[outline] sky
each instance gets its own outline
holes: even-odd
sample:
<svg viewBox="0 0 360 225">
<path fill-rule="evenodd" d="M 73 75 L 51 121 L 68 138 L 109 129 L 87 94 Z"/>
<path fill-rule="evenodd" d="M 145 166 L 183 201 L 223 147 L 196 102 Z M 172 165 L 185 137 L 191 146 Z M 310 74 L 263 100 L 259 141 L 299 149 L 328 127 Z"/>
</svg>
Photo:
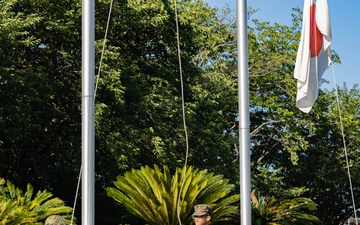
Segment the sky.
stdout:
<svg viewBox="0 0 360 225">
<path fill-rule="evenodd" d="M 355 84 L 360 84 L 360 46 L 357 42 L 360 38 L 360 0 L 328 0 L 332 32 L 332 42 L 330 48 L 338 53 L 341 60 L 341 64 L 335 64 L 324 73 L 323 78 L 329 81 L 330 84 L 324 85 L 324 88 L 331 89 L 335 88 L 334 78 L 335 76 L 336 84 L 340 86 L 345 82 L 350 89 Z M 253 17 L 263 22 L 268 21 L 272 23 L 276 22 L 280 24 L 291 25 L 291 20 L 292 8 L 298 8 L 303 9 L 304 4 L 304 0 L 247 0 L 247 5 L 252 7 L 258 10 Z M 236 11 L 236 0 L 202 0 L 213 7 L 217 7 L 221 8 L 225 6 L 229 6 Z"/>
</svg>

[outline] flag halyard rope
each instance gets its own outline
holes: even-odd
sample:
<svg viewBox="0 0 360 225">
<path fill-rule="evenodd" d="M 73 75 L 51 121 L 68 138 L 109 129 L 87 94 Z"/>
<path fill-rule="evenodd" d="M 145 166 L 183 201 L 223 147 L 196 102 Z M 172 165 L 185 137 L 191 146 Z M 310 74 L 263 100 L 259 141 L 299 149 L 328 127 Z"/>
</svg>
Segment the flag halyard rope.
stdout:
<svg viewBox="0 0 360 225">
<path fill-rule="evenodd" d="M 180 210 L 180 206 L 181 196 L 185 182 L 186 178 L 187 167 L 189 151 L 188 135 L 187 131 L 186 120 L 185 103 L 184 96 L 184 89 L 182 67 L 181 55 L 180 40 L 180 36 L 179 31 L 180 33 L 179 24 L 179 20 L 177 6 L 177 0 L 174 0 L 175 24 L 176 22 L 176 35 L 177 47 L 178 57 L 179 71 L 181 90 L 181 98 L 182 102 L 181 104 L 182 110 L 183 124 L 185 136 L 186 148 L 186 152 L 184 166 L 183 177 L 181 183 L 181 185 L 178 196 L 176 210 L 177 208 L 177 215 L 179 223 L 181 225 Z"/>
<path fill-rule="evenodd" d="M 351 174 L 350 169 L 349 161 L 348 156 L 347 147 L 344 130 L 342 116 L 339 96 L 338 89 L 335 76 L 334 66 L 332 63 L 332 72 L 335 90 L 336 101 L 337 103 L 337 107 L 339 115 L 339 120 L 341 133 L 342 137 L 344 152 L 346 163 L 347 170 L 349 183 L 351 195 L 353 211 L 354 213 L 355 221 L 356 225 L 358 225 L 357 213 L 355 212 L 357 211 L 355 203 L 355 199 L 353 189 Z"/>
</svg>

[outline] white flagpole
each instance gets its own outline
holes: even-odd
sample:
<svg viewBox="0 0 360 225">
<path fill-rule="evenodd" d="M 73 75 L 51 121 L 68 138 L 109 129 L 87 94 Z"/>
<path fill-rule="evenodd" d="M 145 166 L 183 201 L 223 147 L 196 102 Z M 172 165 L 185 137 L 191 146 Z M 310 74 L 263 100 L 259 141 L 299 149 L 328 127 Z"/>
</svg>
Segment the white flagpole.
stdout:
<svg viewBox="0 0 360 225">
<path fill-rule="evenodd" d="M 247 0 L 237 0 L 237 39 L 238 61 L 238 84 L 239 106 L 239 134 L 240 158 L 239 163 L 240 173 L 241 215 L 240 225 L 251 225 L 251 195 L 250 150 L 250 130 L 249 107 L 249 85 L 248 62 L 248 39 L 247 16 Z"/>
<path fill-rule="evenodd" d="M 95 26 L 95 0 L 82 0 L 82 197 L 82 212 L 81 210 L 82 218 L 82 225 L 95 225 L 95 177 L 95 160 L 94 141 L 95 137 L 94 132 L 94 66 L 95 57 L 94 56 Z"/>
</svg>

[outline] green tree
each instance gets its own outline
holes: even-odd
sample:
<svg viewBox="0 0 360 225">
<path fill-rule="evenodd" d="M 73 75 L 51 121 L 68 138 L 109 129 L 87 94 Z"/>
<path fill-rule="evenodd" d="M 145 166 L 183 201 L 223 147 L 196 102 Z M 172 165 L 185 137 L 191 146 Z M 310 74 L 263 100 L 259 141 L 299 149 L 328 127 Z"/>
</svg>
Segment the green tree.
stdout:
<svg viewBox="0 0 360 225">
<path fill-rule="evenodd" d="M 1 176 L 12 181 L 24 189 L 29 182 L 37 188 L 49 190 L 67 203 L 73 203 L 80 166 L 81 120 L 80 111 L 81 97 L 81 3 L 77 0 L 52 1 L 48 0 L 2 0 L 0 4 L 0 164 Z M 129 223 L 128 214 L 124 213 L 115 222 L 111 215 L 125 209 L 116 207 L 104 190 L 120 174 L 130 169 L 152 164 L 167 165 L 171 171 L 183 166 L 186 153 L 186 145 L 181 110 L 181 96 L 177 53 L 174 5 L 171 0 L 140 1 L 129 0 L 114 2 L 96 99 L 96 223 L 107 224 Z M 293 77 L 293 70 L 301 26 L 301 10 L 295 10 L 293 24 L 288 26 L 249 19 L 249 53 L 252 174 L 254 187 L 265 195 L 273 196 L 280 201 L 290 196 L 306 196 L 319 204 L 318 217 L 329 225 L 338 224 L 351 213 L 351 198 L 349 194 L 341 137 L 333 92 L 321 91 L 319 98 L 310 114 L 304 114 L 295 108 L 296 83 Z M 237 59 L 235 14 L 228 9 L 216 10 L 199 0 L 179 2 L 180 40 L 184 80 L 186 118 L 189 137 L 189 162 L 198 168 L 222 174 L 233 183 L 238 182 Z M 358 165 L 358 87 L 348 89 L 344 87 L 340 91 L 344 122 L 354 184 L 358 186 L 359 175 L 356 169 Z M 96 1 L 96 63 L 100 56 L 109 8 L 109 0 Z M 250 10 L 249 17 L 255 17 L 256 13 Z"/>
<path fill-rule="evenodd" d="M 130 1 L 126 4 L 114 6 L 113 15 L 111 23 L 113 29 L 107 42 L 108 49 L 107 54 L 117 54 L 120 58 L 106 59 L 106 67 L 116 64 L 118 72 L 110 71 L 100 78 L 99 88 L 97 96 L 97 140 L 99 151 L 106 153 L 99 161 L 101 173 L 116 172 L 117 168 L 112 167 L 114 161 L 124 171 L 131 165 L 136 168 L 145 164 L 166 164 L 172 169 L 183 165 L 185 154 L 185 138 L 181 110 L 181 97 L 178 60 L 177 56 L 174 5 L 172 1 L 156 1 L 146 2 Z M 233 149 L 233 142 L 237 140 L 230 134 L 236 116 L 235 109 L 231 104 L 236 98 L 232 94 L 236 85 L 224 86 L 225 78 L 213 76 L 202 71 L 200 58 L 206 57 L 201 55 L 209 45 L 221 45 L 223 40 L 229 37 L 226 26 L 222 26 L 217 17 L 216 10 L 212 9 L 201 1 L 181 1 L 179 5 L 180 34 L 185 95 L 185 106 L 189 136 L 190 154 L 189 161 L 201 168 L 216 168 L 226 170 L 228 175 L 233 174 L 235 164 L 226 163 L 236 158 L 236 153 Z M 131 22 L 123 19 L 119 23 L 119 18 L 131 18 Z M 215 154 L 219 157 L 207 157 Z"/>
<path fill-rule="evenodd" d="M 30 224 L 39 225 L 43 224 L 47 217 L 51 215 L 60 215 L 64 217 L 67 221 L 67 223 L 70 223 L 72 209 L 64 204 L 64 201 L 58 198 L 52 198 L 53 195 L 47 191 L 38 191 L 34 196 L 34 190 L 32 185 L 28 184 L 27 189 L 25 193 L 14 185 L 9 181 L 5 181 L 4 179 L 0 179 L 0 224 L 15 225 L 26 224 Z"/>
<path fill-rule="evenodd" d="M 274 197 L 262 196 L 258 195 L 254 189 L 251 194 L 252 204 L 252 224 L 257 225 L 270 225 L 305 224 L 310 225 L 319 223 L 320 221 L 317 217 L 308 213 L 311 211 L 315 211 L 317 208 L 317 204 L 310 199 L 306 198 L 298 198 L 288 199 L 281 201 L 277 201 Z"/>
<path fill-rule="evenodd" d="M 279 200 L 283 200 L 292 195 L 307 197 L 314 200 L 318 205 L 316 216 L 325 224 L 339 224 L 351 214 L 352 206 L 346 167 L 336 99 L 333 91 L 321 90 L 319 98 L 311 112 L 307 114 L 301 113 L 295 106 L 296 83 L 293 78 L 293 67 L 299 39 L 301 23 L 300 10 L 295 10 L 292 26 L 286 26 L 253 20 L 253 25 L 250 29 L 249 43 L 251 122 L 252 164 L 253 182 L 256 188 L 267 195 L 274 196 Z M 356 183 L 359 175 L 356 169 L 358 140 L 354 137 L 358 136 L 358 124 L 357 120 L 359 115 L 357 104 L 359 100 L 358 87 L 349 90 L 346 86 L 339 89 L 341 103 L 340 107 L 343 112 L 345 135 L 348 142 L 348 149 L 351 162 L 352 180 Z M 340 62 L 338 56 L 333 52 L 335 62 Z M 302 194 L 302 189 L 308 189 L 306 193 Z M 355 196 L 357 196 L 357 188 L 354 188 Z"/>
<path fill-rule="evenodd" d="M 81 38 L 79 34 L 81 30 L 81 6 L 79 1 L 49 1 L 5 0 L 0 2 L 0 39 L 1 43 L 0 52 L 0 99 L 2 103 L 0 107 L 0 166 L 1 176 L 16 183 L 20 188 L 25 188 L 29 182 L 37 188 L 49 190 L 69 203 L 73 204 L 80 165 L 80 138 L 81 134 L 80 123 L 81 119 L 79 110 L 80 106 L 81 76 Z"/>
<path fill-rule="evenodd" d="M 353 215 L 353 206 L 348 173 L 348 167 L 351 174 L 353 188 L 356 204 L 359 194 L 358 188 L 359 184 L 358 180 L 359 174 L 357 168 L 359 164 L 358 147 L 360 143 L 358 139 L 359 132 L 358 128 L 359 126 L 358 121 L 360 114 L 358 104 L 360 100 L 359 89 L 357 85 L 350 89 L 346 85 L 338 88 L 340 103 L 340 109 L 343 123 L 347 154 L 349 161 L 349 167 L 346 165 L 345 152 L 340 123 L 339 111 L 336 98 L 334 91 L 326 91 L 317 104 L 317 110 L 322 113 L 313 112 L 309 117 L 318 117 L 307 124 L 313 127 L 307 138 L 312 147 L 309 147 L 301 153 L 302 157 L 299 158 L 298 166 L 283 166 L 286 171 L 286 175 L 282 181 L 287 187 L 304 186 L 309 189 L 305 196 L 313 199 L 318 205 L 318 210 L 316 214 L 323 222 L 323 224 L 343 224 L 344 220 Z"/>
<path fill-rule="evenodd" d="M 116 175 L 129 169 L 152 164 L 167 165 L 172 172 L 175 168 L 183 166 L 186 153 L 186 143 L 181 111 L 181 95 L 176 40 L 176 28 L 173 1 L 154 1 L 148 2 L 130 1 L 125 4 L 115 3 L 111 22 L 112 26 L 107 43 L 107 54 L 119 56 L 111 59 L 106 57 L 105 62 L 106 73 L 100 77 L 96 100 L 97 106 L 96 112 L 97 152 L 97 171 L 99 175 L 98 189 L 110 186 Z M 226 44 L 222 41 L 230 39 L 227 26 L 223 26 L 217 16 L 216 11 L 201 1 L 180 1 L 179 6 L 180 35 L 184 83 L 186 120 L 189 138 L 189 164 L 211 171 L 216 171 L 233 180 L 237 179 L 237 153 L 234 149 L 234 145 L 237 141 L 232 129 L 236 116 L 236 84 L 228 82 L 228 73 L 222 77 L 206 73 L 200 66 L 207 64 L 205 50 L 211 48 L 209 44 L 216 46 Z"/>
<path fill-rule="evenodd" d="M 161 169 L 155 165 L 153 170 L 149 166 L 142 167 L 138 170 L 133 169 L 122 176 L 118 176 L 114 184 L 116 188 L 108 187 L 107 192 L 109 196 L 126 207 L 128 211 L 134 214 L 149 224 L 179 224 L 178 215 L 183 224 L 190 224 L 192 220 L 193 207 L 197 204 L 209 204 L 212 208 L 212 221 L 216 224 L 221 224 L 221 221 L 228 221 L 237 214 L 237 206 L 232 204 L 239 201 L 239 195 L 231 195 L 231 191 L 234 189 L 234 185 L 228 184 L 228 180 L 219 175 L 215 175 L 204 170 L 200 171 L 191 166 L 177 169 L 174 175 L 171 175 L 169 168 L 165 166 Z"/>
</svg>

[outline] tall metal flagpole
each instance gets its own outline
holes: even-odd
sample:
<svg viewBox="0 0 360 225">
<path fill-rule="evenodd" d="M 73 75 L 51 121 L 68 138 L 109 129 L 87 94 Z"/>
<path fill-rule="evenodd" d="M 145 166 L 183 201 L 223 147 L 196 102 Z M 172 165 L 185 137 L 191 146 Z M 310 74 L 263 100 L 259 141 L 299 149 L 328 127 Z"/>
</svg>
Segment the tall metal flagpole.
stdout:
<svg viewBox="0 0 360 225">
<path fill-rule="evenodd" d="M 250 155 L 250 130 L 249 107 L 249 85 L 248 62 L 248 39 L 247 16 L 247 0 L 237 0 L 237 39 L 238 61 L 238 80 L 239 110 L 239 133 L 240 159 L 239 164 L 240 172 L 241 216 L 241 225 L 251 225 L 251 196 Z"/>
<path fill-rule="evenodd" d="M 94 67 L 94 60 L 95 20 L 95 7 L 94 0 L 82 0 L 82 212 L 81 210 L 82 218 L 82 225 L 94 225 L 95 211 L 95 178 L 94 180 L 95 168 L 94 133 Z"/>
</svg>

